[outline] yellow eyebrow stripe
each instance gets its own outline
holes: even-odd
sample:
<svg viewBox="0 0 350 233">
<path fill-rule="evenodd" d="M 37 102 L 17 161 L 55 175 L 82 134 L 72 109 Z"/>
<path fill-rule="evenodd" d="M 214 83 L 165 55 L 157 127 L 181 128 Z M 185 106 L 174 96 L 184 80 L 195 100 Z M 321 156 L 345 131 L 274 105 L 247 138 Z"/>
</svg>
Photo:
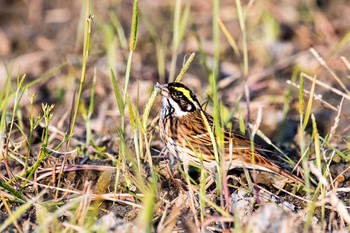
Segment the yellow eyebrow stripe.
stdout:
<svg viewBox="0 0 350 233">
<path fill-rule="evenodd" d="M 175 90 L 182 92 L 184 96 L 192 102 L 194 102 L 194 100 L 192 98 L 189 90 L 182 87 L 174 87 Z"/>
</svg>

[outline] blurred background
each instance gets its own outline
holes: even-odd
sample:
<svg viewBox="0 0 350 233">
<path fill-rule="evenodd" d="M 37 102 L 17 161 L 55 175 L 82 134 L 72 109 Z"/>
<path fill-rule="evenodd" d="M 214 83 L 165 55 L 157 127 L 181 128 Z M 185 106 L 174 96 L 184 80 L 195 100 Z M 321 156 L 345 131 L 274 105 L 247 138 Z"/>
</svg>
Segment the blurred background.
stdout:
<svg viewBox="0 0 350 233">
<path fill-rule="evenodd" d="M 119 89 L 123 96 L 128 59 L 130 55 L 129 42 L 132 26 L 133 0 L 91 0 L 90 8 L 87 0 L 0 0 L 0 198 L 0 223 L 0 230 L 13 222 L 18 232 L 27 224 L 28 231 L 50 227 L 60 232 L 63 226 L 72 231 L 83 229 L 71 227 L 98 224 L 96 229 L 114 222 L 107 218 L 106 222 L 98 223 L 98 215 L 111 212 L 128 223 L 134 220 L 140 211 L 153 211 L 152 200 L 147 198 L 159 199 L 154 206 L 155 215 L 149 214 L 146 222 L 142 217 L 138 222 L 162 230 L 162 222 L 183 222 L 186 227 L 194 224 L 183 193 L 175 181 L 183 176 L 178 172 L 171 174 L 165 156 L 154 156 L 149 161 L 137 160 L 139 166 L 135 170 L 136 158 L 132 152 L 145 153 L 141 133 L 132 129 L 131 118 L 143 113 L 155 84 L 174 81 L 191 52 L 197 54 L 181 81 L 193 89 L 206 111 L 211 112 L 215 95 L 213 83 L 217 83 L 222 121 L 229 127 L 235 117 L 255 123 L 260 108 L 262 113 L 260 129 L 284 152 L 296 161 L 303 155 L 310 163 L 302 162 L 304 170 L 316 161 L 320 180 L 335 178 L 337 182 L 319 187 L 305 198 L 294 197 L 296 190 L 293 186 L 292 196 L 270 186 L 281 197 L 280 201 L 295 199 L 289 213 L 298 213 L 300 217 L 279 214 L 285 207 L 270 210 L 277 218 L 271 218 L 264 211 L 259 225 L 249 213 L 258 213 L 266 205 L 252 192 L 244 191 L 243 201 L 250 197 L 249 212 L 232 214 L 252 221 L 253 225 L 269 226 L 275 229 L 289 229 L 293 232 L 307 232 L 312 220 L 315 229 L 326 231 L 345 229 L 350 220 L 348 216 L 350 172 L 349 168 L 350 106 L 350 2 L 345 0 L 260 0 L 256 1 L 236 0 L 209 1 L 171 0 L 143 0 L 139 2 L 139 21 L 136 47 L 132 54 L 130 82 L 126 91 L 131 100 L 122 102 L 127 106 L 125 118 L 119 111 L 115 91 Z M 84 35 L 88 11 L 93 15 L 90 45 L 86 74 L 77 120 L 72 120 L 83 68 Z M 305 130 L 300 130 L 300 111 L 307 109 L 310 93 L 314 92 L 311 113 L 315 116 L 317 127 L 312 128 L 311 119 Z M 147 135 L 153 155 L 158 155 L 164 146 L 158 135 L 157 126 L 152 125 Z M 248 190 L 242 171 L 234 174 L 234 195 L 241 186 Z M 159 97 L 152 108 L 148 122 L 154 123 L 160 108 Z M 224 214 L 214 211 L 202 208 L 198 213 L 214 216 L 213 223 L 222 221 L 215 217 Z M 106 194 L 105 199 L 85 200 L 91 191 L 100 194 Z M 145 191 L 149 183 L 153 184 L 159 198 Z M 157 169 L 157 181 L 152 183 L 150 178 L 151 170 Z M 181 209 L 172 208 L 169 204 L 182 199 Z M 42 107 L 44 103 L 55 105 L 52 112 Z M 112 84 L 113 72 L 120 88 L 114 88 Z M 258 179 L 270 181 L 269 176 L 258 174 Z M 321 158 L 324 163 L 324 178 L 321 174 Z M 126 195 L 114 201 L 118 192 Z M 275 196 L 269 192 L 268 197 L 275 202 Z M 213 202 L 224 204 L 222 197 Z M 307 218 L 305 228 L 300 221 Z M 127 154 L 126 146 L 134 147 Z M 93 213 L 84 211 L 93 206 Z M 182 214 L 173 218 L 173 211 Z M 282 218 L 288 220 L 289 225 L 283 224 Z M 75 122 L 74 133 L 69 130 Z M 22 204 L 26 199 L 35 201 Z M 209 82 L 211 76 L 217 82 Z M 337 197 L 330 200 L 328 194 Z M 81 207 L 69 207 L 73 203 Z M 305 91 L 299 91 L 300 84 Z M 225 225 L 219 225 L 224 231 Z M 129 109 L 135 110 L 131 115 Z"/>
<path fill-rule="evenodd" d="M 287 80 L 299 84 L 300 73 L 304 72 L 326 84 L 345 93 L 349 91 L 343 87 L 349 87 L 349 39 L 350 5 L 348 1 L 338 1 L 316 0 L 241 1 L 245 19 L 245 27 L 242 31 L 237 11 L 236 1 L 220 0 L 219 13 L 220 29 L 219 51 L 215 50 L 213 34 L 213 3 L 209 1 L 163 1 L 146 0 L 139 3 L 140 13 L 138 39 L 132 62 L 131 81 L 129 88 L 132 103 L 137 104 L 142 111 L 156 82 L 164 83 L 176 77 L 189 53 L 196 52 L 196 57 L 182 81 L 187 84 L 196 92 L 201 102 L 206 101 L 211 92 L 207 90 L 208 78 L 212 71 L 215 53 L 219 52 L 219 70 L 217 80 L 221 99 L 228 112 L 236 106 L 240 106 L 245 117 L 253 119 L 259 106 L 263 109 L 263 130 L 275 140 L 281 140 L 285 137 L 292 137 L 299 120 L 298 109 L 298 89 L 292 84 L 288 84 Z M 31 84 L 20 105 L 25 110 L 28 106 L 28 95 L 36 93 L 37 112 L 41 112 L 41 103 L 55 104 L 53 124 L 64 123 L 72 106 L 73 96 L 80 80 L 87 1 L 1 0 L 0 5 L 0 87 L 3 87 L 7 76 L 12 76 L 14 88 L 18 75 L 26 74 L 25 83 Z M 110 79 L 111 69 L 115 72 L 119 83 L 123 85 L 128 53 L 133 1 L 102 0 L 91 2 L 91 11 L 94 17 L 91 34 L 91 48 L 87 66 L 87 81 L 84 87 L 83 103 L 89 104 L 92 78 L 96 70 L 96 95 L 92 127 L 98 135 L 113 134 L 117 128 L 118 111 Z M 337 113 L 335 109 L 340 103 L 341 97 L 328 89 L 317 85 L 315 93 L 321 95 L 323 100 L 332 106 L 316 101 L 313 108 L 318 120 L 321 133 L 325 134 L 333 123 L 334 118 Z M 349 108 L 344 107 L 340 124 L 344 125 L 342 135 L 348 135 Z M 292 131 L 290 135 L 279 135 L 276 130 L 282 121 Z M 249 107 L 252 115 L 248 115 L 246 89 L 249 88 Z M 305 79 L 305 89 L 310 91 L 311 81 Z M 246 47 L 248 66 L 244 67 L 244 53 Z M 178 34 L 174 35 L 176 19 L 179 25 Z M 156 115 L 159 108 L 156 104 L 152 117 Z M 330 70 L 321 65 L 320 59 L 326 63 Z M 177 3 L 179 12 L 177 17 L 175 8 Z M 344 105 L 349 106 L 349 100 L 345 99 Z M 344 85 L 340 84 L 335 77 L 339 78 Z"/>
</svg>

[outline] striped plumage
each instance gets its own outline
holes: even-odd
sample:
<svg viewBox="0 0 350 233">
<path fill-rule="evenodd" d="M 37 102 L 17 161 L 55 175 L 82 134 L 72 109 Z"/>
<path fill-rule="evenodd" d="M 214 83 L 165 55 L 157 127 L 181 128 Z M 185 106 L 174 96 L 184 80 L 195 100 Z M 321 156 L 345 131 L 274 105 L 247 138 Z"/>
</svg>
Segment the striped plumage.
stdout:
<svg viewBox="0 0 350 233">
<path fill-rule="evenodd" d="M 171 154 L 187 164 L 200 165 L 202 161 L 205 168 L 211 171 L 215 171 L 216 164 L 213 144 L 207 126 L 208 124 L 212 130 L 213 122 L 213 118 L 202 109 L 196 97 L 191 90 L 181 83 L 174 82 L 162 85 L 158 84 L 156 86 L 159 90 L 162 97 L 162 104 L 159 123 L 161 136 Z M 304 181 L 298 177 L 284 170 L 279 166 L 267 159 L 261 154 L 264 150 L 258 145 L 254 145 L 254 163 L 252 160 L 252 152 L 250 140 L 241 134 L 226 131 L 224 134 L 224 148 L 223 159 L 226 171 L 237 167 L 262 170 L 279 174 L 290 180 L 304 185 Z"/>
</svg>

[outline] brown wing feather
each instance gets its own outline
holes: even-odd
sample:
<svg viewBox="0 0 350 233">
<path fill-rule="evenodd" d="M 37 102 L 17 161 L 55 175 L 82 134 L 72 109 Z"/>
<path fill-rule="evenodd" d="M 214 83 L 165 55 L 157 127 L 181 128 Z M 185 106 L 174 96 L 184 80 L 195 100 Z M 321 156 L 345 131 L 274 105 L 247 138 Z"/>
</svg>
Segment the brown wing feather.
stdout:
<svg viewBox="0 0 350 233">
<path fill-rule="evenodd" d="M 260 154 L 259 150 L 263 150 L 260 145 L 254 144 L 254 163 L 253 160 L 253 153 L 251 147 L 251 143 L 249 139 L 243 135 L 236 133 L 224 132 L 224 151 L 225 149 L 224 158 L 225 162 L 232 163 L 233 165 L 238 164 L 242 165 L 237 167 L 244 167 L 262 170 L 266 170 L 272 172 L 282 175 L 291 180 L 303 185 L 304 181 L 298 177 L 284 170 L 276 164 L 270 161 L 262 155 Z M 204 121 L 199 111 L 195 111 L 191 117 L 180 118 L 178 123 L 171 126 L 176 127 L 182 127 L 176 132 L 185 132 L 183 135 L 177 135 L 179 140 L 180 138 L 184 144 L 189 145 L 195 149 L 196 153 L 200 153 L 203 157 L 203 160 L 207 162 L 215 161 L 213 144 L 210 138 L 209 132 L 204 128 L 197 128 L 201 126 L 205 127 Z M 208 122 L 212 127 L 213 121 L 211 116 L 205 113 Z"/>
<path fill-rule="evenodd" d="M 204 124 L 203 120 L 200 116 L 200 114 L 193 114 L 190 118 L 187 117 L 180 119 L 179 127 L 183 127 L 178 131 L 185 132 L 181 137 L 184 144 L 189 145 L 195 149 L 196 153 L 200 153 L 203 157 L 203 161 L 210 162 L 215 161 L 214 153 L 213 144 L 210 138 L 209 132 L 204 128 Z"/>
</svg>

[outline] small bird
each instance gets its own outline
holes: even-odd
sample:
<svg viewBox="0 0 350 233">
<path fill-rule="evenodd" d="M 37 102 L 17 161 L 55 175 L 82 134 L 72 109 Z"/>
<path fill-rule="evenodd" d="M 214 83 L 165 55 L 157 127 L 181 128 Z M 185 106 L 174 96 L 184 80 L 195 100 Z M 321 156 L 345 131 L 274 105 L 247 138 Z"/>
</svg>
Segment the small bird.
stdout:
<svg viewBox="0 0 350 233">
<path fill-rule="evenodd" d="M 212 116 L 205 112 L 202 108 L 194 93 L 187 87 L 177 81 L 162 85 L 157 83 L 155 87 L 162 96 L 159 125 L 160 129 L 160 135 L 170 153 L 185 164 L 199 166 L 203 165 L 208 170 L 212 172 L 216 170 L 217 164 L 215 157 L 215 152 L 214 143 L 217 143 L 212 135 L 215 130 L 213 127 L 213 120 Z M 251 141 L 245 136 L 235 132 L 230 132 L 223 129 L 223 152 L 221 156 L 226 171 L 235 168 L 244 168 L 261 170 L 279 174 L 298 184 L 304 185 L 304 181 L 297 176 L 285 170 L 262 155 L 266 151 L 259 145 L 254 144 L 254 153 L 252 150 Z"/>
</svg>

